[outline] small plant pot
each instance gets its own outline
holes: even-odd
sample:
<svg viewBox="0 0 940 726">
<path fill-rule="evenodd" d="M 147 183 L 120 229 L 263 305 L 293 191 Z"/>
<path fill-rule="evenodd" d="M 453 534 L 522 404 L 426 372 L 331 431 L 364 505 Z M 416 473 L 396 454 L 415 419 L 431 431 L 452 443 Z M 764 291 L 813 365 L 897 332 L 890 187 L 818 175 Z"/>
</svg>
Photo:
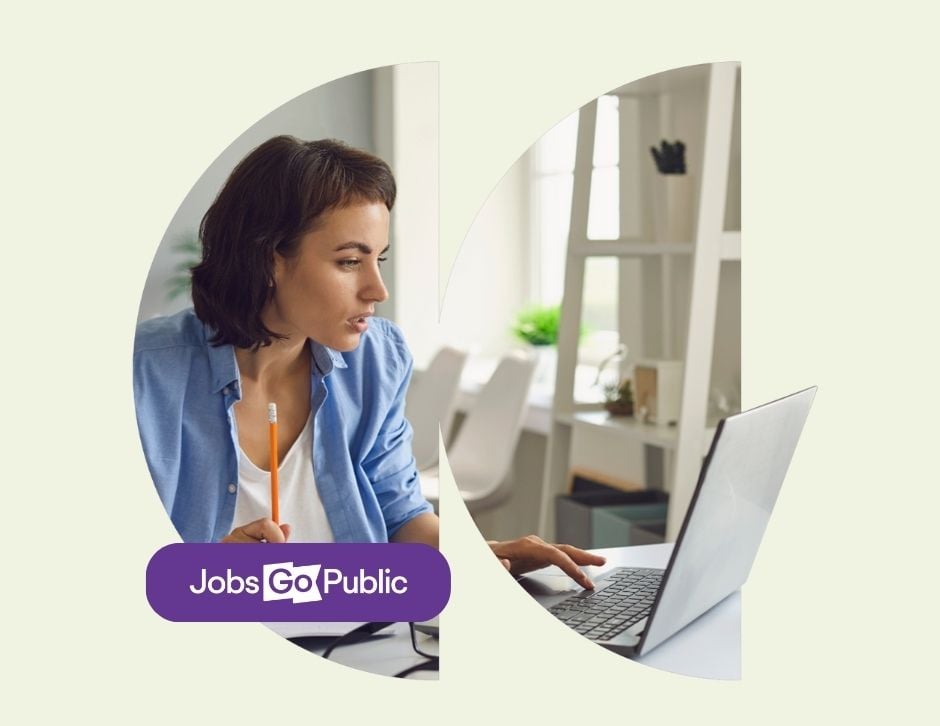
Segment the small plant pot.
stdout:
<svg viewBox="0 0 940 726">
<path fill-rule="evenodd" d="M 634 416 L 634 404 L 623 404 L 616 402 L 606 402 L 604 405 L 606 410 L 613 416 Z"/>
<path fill-rule="evenodd" d="M 530 346 L 531 354 L 536 361 L 536 370 L 534 378 L 535 383 L 544 386 L 554 386 L 556 381 L 557 361 L 557 347 L 554 345 L 545 345 L 543 346 Z"/>
</svg>

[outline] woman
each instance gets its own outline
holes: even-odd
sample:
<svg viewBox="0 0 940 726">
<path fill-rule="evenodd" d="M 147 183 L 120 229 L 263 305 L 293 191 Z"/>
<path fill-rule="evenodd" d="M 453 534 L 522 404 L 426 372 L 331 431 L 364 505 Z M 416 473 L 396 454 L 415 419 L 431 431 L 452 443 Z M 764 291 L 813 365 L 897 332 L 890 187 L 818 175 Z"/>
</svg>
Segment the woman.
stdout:
<svg viewBox="0 0 940 726">
<path fill-rule="evenodd" d="M 390 322 L 374 317 L 375 305 L 389 297 L 379 270 L 388 249 L 389 216 L 397 191 L 389 166 L 373 155 L 330 140 L 307 142 L 281 135 L 263 143 L 238 164 L 201 222 L 203 261 L 192 270 L 193 310 L 140 324 L 135 341 L 134 382 L 138 421 L 147 462 L 163 504 L 184 541 L 211 542 L 345 541 L 438 543 L 439 520 L 422 496 L 411 450 L 411 429 L 404 416 L 404 401 L 413 363 L 400 331 Z M 531 538 L 490 545 L 513 572 L 550 561 L 581 574 L 575 563 L 595 563 L 575 548 L 556 548 Z M 282 525 L 270 520 L 267 403 L 277 403 Z"/>
</svg>

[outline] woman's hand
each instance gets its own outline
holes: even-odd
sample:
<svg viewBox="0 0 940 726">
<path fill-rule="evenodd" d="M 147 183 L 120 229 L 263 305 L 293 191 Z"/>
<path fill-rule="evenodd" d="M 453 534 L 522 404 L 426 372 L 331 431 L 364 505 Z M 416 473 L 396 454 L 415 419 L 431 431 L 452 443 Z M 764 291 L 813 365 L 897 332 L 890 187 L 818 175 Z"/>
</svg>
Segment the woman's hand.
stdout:
<svg viewBox="0 0 940 726">
<path fill-rule="evenodd" d="M 601 565 L 607 562 L 605 558 L 569 545 L 555 545 L 547 543 L 535 535 L 529 535 L 522 538 L 505 542 L 488 541 L 489 546 L 509 572 L 515 576 L 550 565 L 556 565 L 585 589 L 594 589 L 593 583 L 578 565 Z"/>
<path fill-rule="evenodd" d="M 262 518 L 235 529 L 220 541 L 224 543 L 257 543 L 261 542 L 278 543 L 286 542 L 290 535 L 290 524 L 277 525 L 271 518 Z"/>
</svg>

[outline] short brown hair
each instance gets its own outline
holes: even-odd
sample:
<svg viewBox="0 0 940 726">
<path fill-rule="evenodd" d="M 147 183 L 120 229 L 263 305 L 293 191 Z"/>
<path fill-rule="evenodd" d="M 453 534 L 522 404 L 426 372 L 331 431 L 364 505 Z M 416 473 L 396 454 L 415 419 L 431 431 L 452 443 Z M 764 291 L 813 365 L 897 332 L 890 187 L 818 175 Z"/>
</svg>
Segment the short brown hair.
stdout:
<svg viewBox="0 0 940 726">
<path fill-rule="evenodd" d="M 302 141 L 291 136 L 277 136 L 257 147 L 236 166 L 201 222 L 199 234 L 203 252 L 202 261 L 192 269 L 192 295 L 196 315 L 216 331 L 210 342 L 214 345 L 230 344 L 244 348 L 264 347 L 280 336 L 262 324 L 260 314 L 274 294 L 274 254 L 293 257 L 302 236 L 312 230 L 322 213 L 360 201 L 384 203 L 390 211 L 397 195 L 395 181 L 389 166 L 378 157 L 335 140 Z"/>
</svg>

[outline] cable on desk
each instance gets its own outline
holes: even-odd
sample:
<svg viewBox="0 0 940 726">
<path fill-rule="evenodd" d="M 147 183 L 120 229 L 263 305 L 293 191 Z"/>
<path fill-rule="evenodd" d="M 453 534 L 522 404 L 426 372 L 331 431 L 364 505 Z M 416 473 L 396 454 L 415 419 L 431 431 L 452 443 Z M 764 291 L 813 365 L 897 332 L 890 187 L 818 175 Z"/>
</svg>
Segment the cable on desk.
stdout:
<svg viewBox="0 0 940 726">
<path fill-rule="evenodd" d="M 422 650 L 417 643 L 416 631 L 414 622 L 409 622 L 409 628 L 413 650 L 419 655 L 427 659 L 420 663 L 405 669 L 393 676 L 397 678 L 403 678 L 413 673 L 421 671 L 439 671 L 439 655 L 433 655 Z"/>
<path fill-rule="evenodd" d="M 362 625 L 338 637 L 332 641 L 322 655 L 323 659 L 328 659 L 335 648 L 360 642 L 367 639 L 372 635 L 392 625 L 394 622 L 370 622 Z"/>
<path fill-rule="evenodd" d="M 421 671 L 439 671 L 439 661 L 436 657 L 410 667 L 398 673 L 396 673 L 394 677 L 399 678 L 404 678 L 413 673 Z"/>
<path fill-rule="evenodd" d="M 423 657 L 437 661 L 439 659 L 439 655 L 428 653 L 420 649 L 417 644 L 416 631 L 415 622 L 409 622 L 409 627 L 412 646 L 415 652 Z M 440 636 L 435 636 L 436 638 Z"/>
</svg>

